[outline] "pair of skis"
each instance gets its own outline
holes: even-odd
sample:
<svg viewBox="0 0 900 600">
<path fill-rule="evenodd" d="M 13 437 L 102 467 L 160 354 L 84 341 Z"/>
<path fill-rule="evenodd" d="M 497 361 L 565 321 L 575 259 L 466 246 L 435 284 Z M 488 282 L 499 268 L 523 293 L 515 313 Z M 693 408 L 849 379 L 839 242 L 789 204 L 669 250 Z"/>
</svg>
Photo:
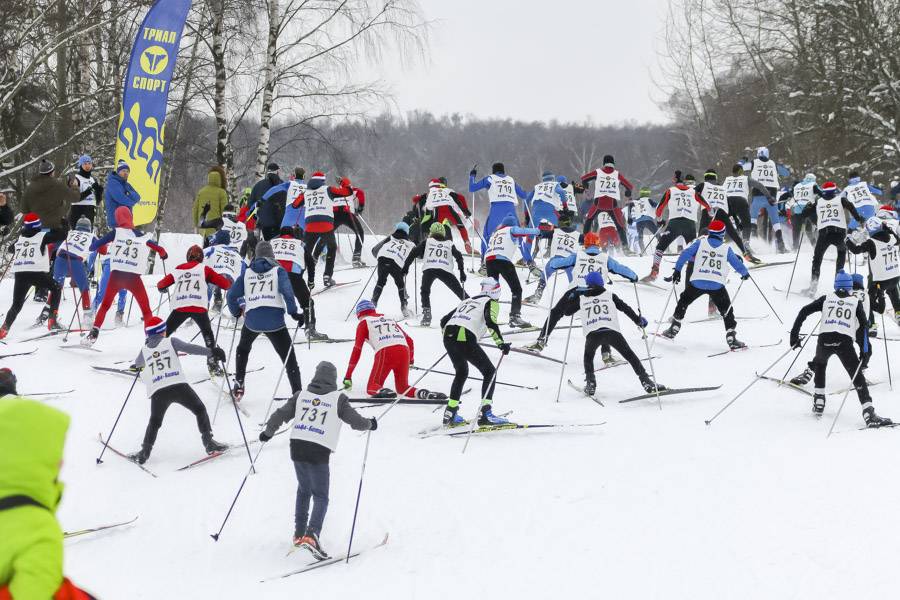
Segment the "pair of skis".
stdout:
<svg viewBox="0 0 900 600">
<path fill-rule="evenodd" d="M 628 403 L 645 399 L 654 399 L 658 396 L 663 396 L 712 391 L 720 389 L 721 385 L 715 386 L 694 387 L 684 388 L 669 388 L 655 392 L 651 392 L 632 397 L 627 398 L 617 401 L 620 403 Z M 568 384 L 574 389 L 585 395 L 602 406 L 604 406 L 602 402 L 595 395 L 593 396 L 586 394 L 583 387 L 580 387 L 568 379 Z"/>
<path fill-rule="evenodd" d="M 387 544 L 389 536 L 386 532 L 383 539 L 378 543 L 370 547 L 355 551 L 348 555 L 345 553 L 341 555 L 332 557 L 322 560 L 317 560 L 297 569 L 292 570 L 285 573 L 268 578 L 260 580 L 260 583 L 281 579 L 339 563 L 361 555 L 365 552 L 377 549 Z"/>
<path fill-rule="evenodd" d="M 70 532 L 64 532 L 63 537 L 67 539 L 80 536 L 98 532 L 119 527 L 132 524 L 139 518 L 136 516 L 129 520 L 83 529 Z"/>
</svg>

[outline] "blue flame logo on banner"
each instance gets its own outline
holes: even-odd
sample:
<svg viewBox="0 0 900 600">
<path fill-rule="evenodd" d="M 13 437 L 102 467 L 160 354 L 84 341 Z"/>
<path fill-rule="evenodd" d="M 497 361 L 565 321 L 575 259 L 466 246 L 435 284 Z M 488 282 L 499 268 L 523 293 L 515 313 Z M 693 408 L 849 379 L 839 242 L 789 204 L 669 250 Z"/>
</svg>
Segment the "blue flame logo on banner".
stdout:
<svg viewBox="0 0 900 600">
<path fill-rule="evenodd" d="M 140 193 L 141 200 L 134 210 L 134 223 L 138 225 L 151 222 L 156 216 L 163 163 L 165 124 L 168 95 L 183 29 L 192 0 L 156 0 L 144 18 L 133 46 L 124 86 L 122 106 L 117 133 L 116 160 L 125 160 L 130 166 L 129 183 Z"/>
</svg>

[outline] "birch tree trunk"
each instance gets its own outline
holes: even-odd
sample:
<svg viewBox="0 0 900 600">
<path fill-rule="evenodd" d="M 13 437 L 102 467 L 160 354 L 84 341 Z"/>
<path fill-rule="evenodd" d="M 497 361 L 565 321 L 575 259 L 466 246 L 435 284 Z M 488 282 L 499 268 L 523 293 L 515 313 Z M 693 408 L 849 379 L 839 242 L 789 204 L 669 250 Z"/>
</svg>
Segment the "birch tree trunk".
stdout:
<svg viewBox="0 0 900 600">
<path fill-rule="evenodd" d="M 279 0 L 267 0 L 268 16 L 268 35 L 264 73 L 264 82 L 260 114 L 260 122 L 257 149 L 255 179 L 260 180 L 265 174 L 268 161 L 271 130 L 272 109 L 275 97 L 277 66 L 278 35 L 281 24 L 279 18 Z"/>
<path fill-rule="evenodd" d="M 212 58 L 215 72 L 214 87 L 214 112 L 216 123 L 216 163 L 222 165 L 227 165 L 228 143 L 229 136 L 226 107 L 226 87 L 227 75 L 225 59 L 224 31 L 225 15 L 225 6 L 224 0 L 209 0 L 209 6 L 212 17 Z"/>
</svg>

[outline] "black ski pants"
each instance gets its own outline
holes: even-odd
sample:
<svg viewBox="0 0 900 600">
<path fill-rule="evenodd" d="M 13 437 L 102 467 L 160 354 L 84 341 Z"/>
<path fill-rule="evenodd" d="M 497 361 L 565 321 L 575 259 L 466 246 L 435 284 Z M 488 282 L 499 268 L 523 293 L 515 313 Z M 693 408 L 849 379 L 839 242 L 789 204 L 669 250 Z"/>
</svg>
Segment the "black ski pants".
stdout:
<svg viewBox="0 0 900 600">
<path fill-rule="evenodd" d="M 522 288 L 515 265 L 511 261 L 496 259 L 485 261 L 487 276 L 495 278 L 499 282 L 501 276 L 505 280 L 510 289 L 512 295 L 510 315 L 521 315 L 522 292 Z"/>
<path fill-rule="evenodd" d="M 332 276 L 334 269 L 335 258 L 337 253 L 337 247 L 335 234 L 333 230 L 325 232 L 304 232 L 304 239 L 305 246 L 304 257 L 308 282 L 315 282 L 315 275 L 316 265 L 322 253 L 327 250 L 324 275 L 328 277 Z"/>
<path fill-rule="evenodd" d="M 804 228 L 805 230 L 811 245 L 815 246 L 816 242 L 816 220 L 815 216 L 808 214 L 792 214 L 791 219 L 793 248 L 797 250 Z"/>
<path fill-rule="evenodd" d="M 3 326 L 8 329 L 16 319 L 24 304 L 28 292 L 33 286 L 36 290 L 49 289 L 48 304 L 52 314 L 57 313 L 61 298 L 61 286 L 46 272 L 20 272 L 14 274 L 14 282 L 12 303 L 7 313 Z"/>
<path fill-rule="evenodd" d="M 647 373 L 640 360 L 630 347 L 622 334 L 617 331 L 603 328 L 589 333 L 585 342 L 583 361 L 585 372 L 586 381 L 596 382 L 594 371 L 594 360 L 597 349 L 602 346 L 607 347 L 611 346 L 628 361 L 639 378 L 647 378 Z"/>
<path fill-rule="evenodd" d="M 421 287 L 421 299 L 423 308 L 431 308 L 430 298 L 432 286 L 435 280 L 439 280 L 447 286 L 460 300 L 464 299 L 466 295 L 463 287 L 459 280 L 451 273 L 437 268 L 423 269 Z"/>
<path fill-rule="evenodd" d="M 736 196 L 731 196 L 727 198 L 729 213 L 732 217 L 741 233 L 742 238 L 744 242 L 749 241 L 751 231 L 750 208 L 747 198 Z"/>
<path fill-rule="evenodd" d="M 473 333 L 458 326 L 452 325 L 445 328 L 443 338 L 444 346 L 453 365 L 455 373 L 448 399 L 460 401 L 464 385 L 468 377 L 470 362 L 480 372 L 483 380 L 482 385 L 482 399 L 491 401 L 495 386 L 494 378 L 495 368 L 483 348 L 479 344 Z"/>
<path fill-rule="evenodd" d="M 288 276 L 294 294 L 303 310 L 305 317 L 305 322 L 308 327 L 314 327 L 316 322 L 315 316 L 314 303 L 311 297 L 310 291 L 301 273 L 288 272 Z"/>
<path fill-rule="evenodd" d="M 697 236 L 697 223 L 688 218 L 680 217 L 669 219 L 668 225 L 664 233 L 660 235 L 656 251 L 659 256 L 662 256 L 671 243 L 675 241 L 680 236 L 684 238 L 686 245 L 690 244 Z"/>
<path fill-rule="evenodd" d="M 703 295 L 708 295 L 720 313 L 723 317 L 726 331 L 733 330 L 737 327 L 733 307 L 730 311 L 731 303 L 730 297 L 727 289 L 724 285 L 718 289 L 712 290 L 705 290 L 694 286 L 688 280 L 684 291 L 679 298 L 674 313 L 674 318 L 680 322 L 685 318 L 686 311 L 690 304 Z M 690 278 L 689 273 L 685 277 Z"/>
<path fill-rule="evenodd" d="M 874 282 L 870 277 L 868 289 L 870 298 L 869 319 L 870 324 L 874 322 L 874 312 L 883 313 L 886 307 L 885 298 L 886 294 L 890 300 L 893 310 L 897 311 L 900 310 L 900 290 L 898 290 L 898 283 L 900 283 L 900 277 L 878 282 Z"/>
<path fill-rule="evenodd" d="M 831 356 L 836 355 L 850 377 L 856 377 L 853 381 L 860 403 L 864 405 L 871 401 L 864 375 L 859 367 L 860 359 L 855 351 L 854 340 L 846 335 L 833 332 L 827 332 L 820 335 L 818 339 L 815 357 L 812 362 L 814 369 L 814 381 L 815 393 L 824 394 L 826 381 L 826 367 Z"/>
<path fill-rule="evenodd" d="M 209 417 L 206 409 L 196 392 L 187 383 L 179 383 L 158 390 L 151 395 L 151 412 L 143 440 L 142 449 L 149 454 L 153 447 L 167 411 L 172 404 L 179 404 L 195 415 L 198 428 L 205 442 L 211 435 L 211 426 Z"/>
<path fill-rule="evenodd" d="M 260 334 L 266 335 L 280 358 L 285 367 L 286 374 L 293 394 L 302 390 L 300 369 L 293 349 L 291 335 L 286 327 L 273 331 L 259 332 L 251 330 L 244 325 L 241 331 L 241 335 L 236 350 L 236 367 L 234 378 L 239 384 L 243 384 L 245 378 L 248 359 L 253 343 Z"/>
<path fill-rule="evenodd" d="M 393 279 L 398 290 L 401 306 L 407 306 L 407 296 L 404 277 L 402 268 L 392 259 L 388 258 L 379 258 L 377 265 L 377 275 L 376 284 L 373 290 L 371 300 L 376 307 L 389 276 Z"/>
<path fill-rule="evenodd" d="M 207 312 L 194 312 L 173 310 L 167 318 L 166 323 L 167 335 L 171 337 L 186 320 L 191 320 L 197 325 L 200 330 L 205 346 L 211 349 L 216 346 L 216 340 L 214 335 L 209 317 Z"/>
<path fill-rule="evenodd" d="M 354 233 L 356 237 L 353 249 L 353 258 L 359 258 L 362 252 L 364 237 L 364 231 L 360 221 L 355 214 L 348 211 L 340 210 L 334 211 L 334 225 L 335 233 L 340 226 L 345 226 L 351 229 Z"/>
<path fill-rule="evenodd" d="M 738 246 L 742 253 L 746 253 L 746 248 L 740 234 L 730 219 L 729 214 L 722 210 L 717 210 L 714 218 L 704 209 L 702 210 L 699 225 L 699 231 L 700 235 L 706 235 L 708 232 L 708 227 L 712 220 L 717 219 L 721 220 L 725 224 L 727 236 Z"/>
<path fill-rule="evenodd" d="M 847 252 L 846 241 L 846 229 L 832 226 L 828 226 L 818 231 L 818 238 L 814 250 L 812 262 L 812 277 L 818 281 L 821 271 L 821 265 L 825 252 L 829 246 L 835 246 L 837 250 L 837 256 L 835 272 L 842 270 L 845 264 Z"/>
</svg>

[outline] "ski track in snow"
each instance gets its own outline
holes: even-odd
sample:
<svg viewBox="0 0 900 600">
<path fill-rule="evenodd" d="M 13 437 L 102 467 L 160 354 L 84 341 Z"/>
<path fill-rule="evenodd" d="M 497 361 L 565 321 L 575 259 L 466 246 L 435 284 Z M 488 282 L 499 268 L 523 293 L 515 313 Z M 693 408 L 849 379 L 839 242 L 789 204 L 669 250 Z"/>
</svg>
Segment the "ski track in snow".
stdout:
<svg viewBox="0 0 900 600">
<path fill-rule="evenodd" d="M 275 582 L 258 583 L 309 561 L 303 550 L 286 557 L 293 529 L 295 478 L 286 435 L 267 444 L 218 543 L 212 540 L 249 465 L 243 449 L 181 474 L 174 470 L 204 455 L 193 417 L 179 406 L 171 406 L 148 465 L 160 478 L 155 480 L 110 452 L 96 465 L 98 429 L 107 435 L 131 381 L 87 368 L 135 357 L 144 336 L 135 306 L 129 328 L 103 331 L 96 346 L 103 354 L 58 349 L 59 339 L 38 340 L 36 355 L 4 359 L 3 365 L 15 369 L 22 389 L 38 391 L 75 386 L 74 394 L 44 400 L 72 415 L 61 479 L 66 486 L 59 514 L 64 529 L 72 530 L 140 516 L 134 525 L 66 542 L 65 574 L 101 598 L 295 598 L 312 588 L 319 598 L 356 598 L 364 584 L 366 599 L 479 597 L 516 598 L 591 598 L 611 592 L 627 598 L 835 598 L 892 596 L 900 486 L 891 476 L 900 444 L 896 430 L 856 431 L 863 423 L 855 394 L 850 394 L 831 440 L 825 436 L 841 397 L 830 396 L 823 420 L 810 416 L 810 401 L 793 390 L 762 380 L 708 428 L 703 423 L 787 348 L 787 329 L 805 298 L 774 293 L 771 285 L 787 286 L 791 265 L 751 271 L 783 318 L 738 323 L 738 337 L 751 346 L 784 338 L 783 346 L 707 359 L 705 355 L 726 348 L 722 323 L 685 323 L 676 341 L 688 352 L 656 339 L 654 368 L 660 383 L 677 387 L 724 384 L 717 392 L 663 398 L 660 412 L 655 398 L 622 405 L 615 401 L 643 391 L 628 366 L 597 373 L 598 393 L 605 409 L 563 384 L 559 403 L 554 403 L 560 367 L 517 353 L 506 357 L 498 378 L 541 387 L 537 392 L 497 387 L 494 405 L 524 423 L 608 422 L 603 428 L 503 433 L 474 437 L 463 456 L 464 439 L 416 437 L 416 432 L 441 420 L 431 407 L 397 406 L 372 435 L 354 548 L 370 547 L 390 531 L 390 543 L 351 561 Z M 333 555 L 346 551 L 365 437 L 345 427 L 338 452 L 332 456 L 331 499 L 321 543 Z M 278 373 L 277 356 L 262 336 L 253 347 L 249 366 L 269 365 L 248 377 L 244 402 L 254 418 L 243 420 L 249 438 L 256 437 Z M 342 320 L 361 288 L 353 286 L 317 297 L 318 329 L 334 337 L 353 337 L 356 319 Z M 137 385 L 111 442 L 123 452 L 138 449 L 150 411 L 142 383 Z M 351 345 L 297 346 L 305 385 L 319 360 L 332 360 L 343 375 Z M 416 365 L 428 366 L 444 351 L 437 329 L 407 328 L 416 341 Z M 233 443 L 241 440 L 233 408 L 223 403 L 213 428 L 218 439 Z M 29 300 L 7 339 L 10 352 L 35 331 L 26 330 L 41 308 Z M 769 312 L 754 286 L 748 282 L 737 299 L 735 313 L 757 315 Z M 652 324 L 660 315 L 667 293 L 639 285 L 642 309 Z M 566 378 L 582 383 L 582 333 L 573 329 Z M 872 389 L 878 413 L 900 420 L 895 394 L 884 385 Z M 456 304 L 449 291 L 436 282 L 432 302 L 436 321 Z M 869 379 L 887 381 L 883 341 L 875 340 Z M 168 236 L 169 268 L 179 263 L 191 236 Z M 367 346 L 354 377 L 356 395 L 363 390 L 374 356 Z M 389 281 L 379 308 L 390 317 L 401 314 L 395 289 Z M 647 354 L 638 330 L 622 315 L 622 329 L 638 356 Z M 835 359 L 830 363 L 828 389 L 843 387 L 849 379 Z M 219 387 L 206 383 L 195 386 L 212 415 Z M 189 381 L 206 374 L 204 358 L 184 357 Z M 808 285 L 809 253 L 803 252 L 792 290 Z M 546 355 L 562 357 L 567 331 L 553 333 Z M 450 376 L 427 375 L 422 386 L 449 392 Z M 633 285 L 617 281 L 611 289 L 636 308 Z M 621 259 L 641 276 L 649 271 L 651 257 Z M 477 409 L 478 388 L 463 401 L 461 412 L 469 418 Z M 688 318 L 704 317 L 708 306 L 702 298 L 689 309 Z M 540 325 L 545 312 L 525 306 L 522 316 Z M 60 315 L 68 323 L 73 299 L 67 287 Z M 792 369 L 792 376 L 812 357 L 813 342 Z M 782 378 L 794 353 L 768 373 Z M 338 280 L 369 276 L 366 270 L 336 274 Z M 219 344 L 228 351 L 231 332 L 223 324 Z M 531 342 L 538 333 L 509 338 L 516 346 Z M 154 308 L 156 275 L 145 278 Z M 2 298 L 9 303 L 12 280 L 2 281 Z M 176 335 L 187 340 L 198 330 L 184 325 Z M 833 267 L 826 262 L 820 289 L 824 291 Z M 479 278 L 471 276 L 466 287 L 473 293 Z M 278 395 L 290 393 L 283 380 Z M 363 411 L 379 416 L 381 407 Z M 542 304 L 549 306 L 549 285 Z"/>
</svg>

